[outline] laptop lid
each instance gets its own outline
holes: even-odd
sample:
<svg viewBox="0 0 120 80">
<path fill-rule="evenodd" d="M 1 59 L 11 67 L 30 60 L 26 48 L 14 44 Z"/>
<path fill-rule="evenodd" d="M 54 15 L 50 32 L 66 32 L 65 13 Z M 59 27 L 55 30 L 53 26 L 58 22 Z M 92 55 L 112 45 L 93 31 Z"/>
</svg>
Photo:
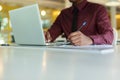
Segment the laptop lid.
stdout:
<svg viewBox="0 0 120 80">
<path fill-rule="evenodd" d="M 34 45 L 46 45 L 45 41 L 44 32 L 43 34 L 43 29 L 42 25 L 41 20 L 39 9 L 39 8 L 38 4 L 34 4 L 32 5 L 26 6 L 24 7 L 9 11 L 10 18 L 11 22 L 11 25 L 13 30 L 13 34 L 15 39 L 15 43 L 18 44 Z"/>
</svg>

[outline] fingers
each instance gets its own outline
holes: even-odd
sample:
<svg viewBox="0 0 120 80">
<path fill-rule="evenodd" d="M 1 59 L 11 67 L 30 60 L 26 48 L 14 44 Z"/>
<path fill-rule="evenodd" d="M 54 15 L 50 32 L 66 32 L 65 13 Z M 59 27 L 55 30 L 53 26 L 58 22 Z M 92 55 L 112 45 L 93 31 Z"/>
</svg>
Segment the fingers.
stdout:
<svg viewBox="0 0 120 80">
<path fill-rule="evenodd" d="M 78 46 L 89 45 L 93 44 L 93 42 L 91 38 L 85 35 L 81 32 L 79 31 L 78 31 L 71 33 L 68 37 L 69 41 L 74 45 Z"/>
<path fill-rule="evenodd" d="M 80 45 L 81 41 L 81 32 L 79 31 L 78 31 L 71 33 L 68 37 L 69 41 L 74 45 Z"/>
<path fill-rule="evenodd" d="M 73 41 L 77 41 L 82 37 L 80 35 L 76 35 L 71 37 L 70 36 L 69 40 Z"/>
<path fill-rule="evenodd" d="M 49 32 L 44 32 L 45 36 L 46 42 L 51 42 L 52 38 Z"/>
<path fill-rule="evenodd" d="M 78 31 L 71 33 L 68 37 L 68 39 L 71 38 L 75 36 L 77 36 L 81 35 L 81 32 L 79 31 Z"/>
</svg>

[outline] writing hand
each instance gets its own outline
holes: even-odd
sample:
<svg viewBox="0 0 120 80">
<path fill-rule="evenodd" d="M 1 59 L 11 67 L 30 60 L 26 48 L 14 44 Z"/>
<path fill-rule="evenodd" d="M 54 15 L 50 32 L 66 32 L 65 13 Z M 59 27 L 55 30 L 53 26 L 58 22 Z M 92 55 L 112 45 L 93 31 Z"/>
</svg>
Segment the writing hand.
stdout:
<svg viewBox="0 0 120 80">
<path fill-rule="evenodd" d="M 68 39 L 72 44 L 77 46 L 88 45 L 93 44 L 93 42 L 91 38 L 85 35 L 80 31 L 78 31 L 71 33 L 68 37 Z"/>
</svg>

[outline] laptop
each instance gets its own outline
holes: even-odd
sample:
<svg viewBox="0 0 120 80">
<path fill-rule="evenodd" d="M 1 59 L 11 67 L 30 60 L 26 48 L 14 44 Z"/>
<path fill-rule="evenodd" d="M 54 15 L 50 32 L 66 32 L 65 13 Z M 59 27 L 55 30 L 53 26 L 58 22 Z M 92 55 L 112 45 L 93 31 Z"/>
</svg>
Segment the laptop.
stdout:
<svg viewBox="0 0 120 80">
<path fill-rule="evenodd" d="M 48 44 L 46 44 L 43 30 L 42 23 L 40 15 L 39 7 L 38 4 L 35 4 L 31 5 L 20 8 L 12 10 L 9 11 L 9 14 L 12 28 L 15 41 L 15 44 L 25 45 L 52 45 L 47 43 Z"/>
</svg>

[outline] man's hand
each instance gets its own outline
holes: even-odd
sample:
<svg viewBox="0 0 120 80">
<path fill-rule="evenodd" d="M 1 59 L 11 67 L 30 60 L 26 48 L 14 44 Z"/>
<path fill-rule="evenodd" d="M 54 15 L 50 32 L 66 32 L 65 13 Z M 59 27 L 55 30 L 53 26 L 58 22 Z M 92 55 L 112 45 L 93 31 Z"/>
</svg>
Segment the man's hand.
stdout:
<svg viewBox="0 0 120 80">
<path fill-rule="evenodd" d="M 51 42 L 52 38 L 49 32 L 47 31 L 46 33 L 44 30 L 44 34 L 45 36 L 46 42 Z"/>
<path fill-rule="evenodd" d="M 78 31 L 71 33 L 68 37 L 68 39 L 72 44 L 77 46 L 88 45 L 93 44 L 93 42 L 91 38 L 85 35 L 81 32 L 79 31 Z"/>
</svg>

